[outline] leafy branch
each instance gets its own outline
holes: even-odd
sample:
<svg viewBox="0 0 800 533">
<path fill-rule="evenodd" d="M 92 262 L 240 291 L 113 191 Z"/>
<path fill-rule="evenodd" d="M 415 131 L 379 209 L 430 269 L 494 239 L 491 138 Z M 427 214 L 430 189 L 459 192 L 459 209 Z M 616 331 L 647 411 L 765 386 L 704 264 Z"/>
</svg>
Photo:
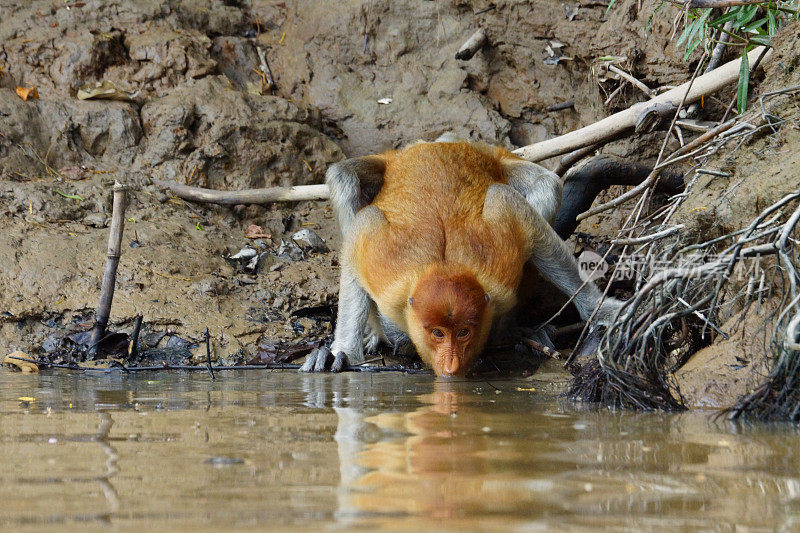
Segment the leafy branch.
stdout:
<svg viewBox="0 0 800 533">
<path fill-rule="evenodd" d="M 702 45 L 706 49 L 724 34 L 729 35 L 728 45 L 742 48 L 742 59 L 737 89 L 737 112 L 741 113 L 746 109 L 750 71 L 747 53 L 756 46 L 772 46 L 772 38 L 781 27 L 794 20 L 800 19 L 800 0 L 769 0 L 765 1 L 745 0 L 687 0 L 687 2 L 671 2 L 685 9 L 685 27 L 675 45 L 684 47 L 684 60 L 688 60 L 692 53 Z M 724 13 L 719 14 L 720 7 L 726 9 Z M 698 5 L 707 7 L 693 7 Z"/>
</svg>

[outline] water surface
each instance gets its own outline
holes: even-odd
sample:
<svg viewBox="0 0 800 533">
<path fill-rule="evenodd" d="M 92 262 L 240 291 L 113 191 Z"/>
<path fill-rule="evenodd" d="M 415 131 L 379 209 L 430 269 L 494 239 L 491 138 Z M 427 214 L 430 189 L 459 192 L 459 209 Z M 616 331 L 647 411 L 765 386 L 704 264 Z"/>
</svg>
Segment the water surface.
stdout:
<svg viewBox="0 0 800 533">
<path fill-rule="evenodd" d="M 787 426 L 741 427 L 709 419 L 709 413 L 643 414 L 579 408 L 554 396 L 543 383 L 526 381 L 474 381 L 438 382 L 430 375 L 374 374 L 302 375 L 292 372 L 223 372 L 213 383 L 207 374 L 170 372 L 130 375 L 88 375 L 66 372 L 23 375 L 0 370 L 0 530 L 78 529 L 190 530 L 198 526 L 211 529 L 429 529 L 550 530 L 607 528 L 614 530 L 698 529 L 726 531 L 737 529 L 800 529 L 800 463 L 797 431 Z"/>
</svg>

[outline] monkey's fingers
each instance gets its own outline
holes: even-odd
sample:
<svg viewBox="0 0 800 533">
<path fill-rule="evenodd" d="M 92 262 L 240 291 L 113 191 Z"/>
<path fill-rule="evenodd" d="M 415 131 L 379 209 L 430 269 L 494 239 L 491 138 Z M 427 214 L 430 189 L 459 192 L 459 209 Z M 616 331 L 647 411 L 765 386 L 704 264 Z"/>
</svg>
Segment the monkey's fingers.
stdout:
<svg viewBox="0 0 800 533">
<path fill-rule="evenodd" d="M 334 360 L 331 366 L 331 372 L 341 372 L 348 363 L 347 357 L 345 353 L 340 351 L 335 354 Z"/>
<path fill-rule="evenodd" d="M 364 341 L 364 351 L 370 354 L 375 353 L 380 343 L 380 336 L 376 333 L 372 332 L 365 336 Z"/>
<path fill-rule="evenodd" d="M 326 347 L 321 347 L 321 348 L 314 350 L 307 356 L 306 360 L 299 370 L 302 372 L 321 372 L 325 371 L 325 366 L 329 357 L 332 355 L 330 349 Z"/>
</svg>

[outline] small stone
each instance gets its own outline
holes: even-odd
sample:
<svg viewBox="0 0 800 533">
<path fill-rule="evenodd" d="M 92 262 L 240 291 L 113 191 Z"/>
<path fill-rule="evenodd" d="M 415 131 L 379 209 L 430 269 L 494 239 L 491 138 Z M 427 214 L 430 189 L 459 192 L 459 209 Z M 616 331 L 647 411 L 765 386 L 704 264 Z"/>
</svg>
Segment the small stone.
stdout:
<svg viewBox="0 0 800 533">
<path fill-rule="evenodd" d="M 293 241 L 288 241 L 282 240 L 277 255 L 281 258 L 287 260 L 298 261 L 303 259 L 303 250 Z"/>
<path fill-rule="evenodd" d="M 93 213 L 88 215 L 84 219 L 84 224 L 91 227 L 100 228 L 104 228 L 108 225 L 106 217 L 98 213 Z"/>
<path fill-rule="evenodd" d="M 312 230 L 308 229 L 302 229 L 295 233 L 292 238 L 295 243 L 306 252 L 321 253 L 326 253 L 330 251 L 322 238 Z"/>
</svg>

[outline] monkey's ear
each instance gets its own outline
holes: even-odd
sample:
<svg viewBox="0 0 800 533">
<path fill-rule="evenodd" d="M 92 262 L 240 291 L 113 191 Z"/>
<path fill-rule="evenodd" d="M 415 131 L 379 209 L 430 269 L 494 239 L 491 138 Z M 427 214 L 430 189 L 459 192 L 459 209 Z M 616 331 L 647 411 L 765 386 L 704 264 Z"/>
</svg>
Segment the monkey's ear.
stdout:
<svg viewBox="0 0 800 533">
<path fill-rule="evenodd" d="M 489 293 L 486 293 L 485 296 L 485 301 L 488 302 L 490 301 L 490 297 Z"/>
</svg>

